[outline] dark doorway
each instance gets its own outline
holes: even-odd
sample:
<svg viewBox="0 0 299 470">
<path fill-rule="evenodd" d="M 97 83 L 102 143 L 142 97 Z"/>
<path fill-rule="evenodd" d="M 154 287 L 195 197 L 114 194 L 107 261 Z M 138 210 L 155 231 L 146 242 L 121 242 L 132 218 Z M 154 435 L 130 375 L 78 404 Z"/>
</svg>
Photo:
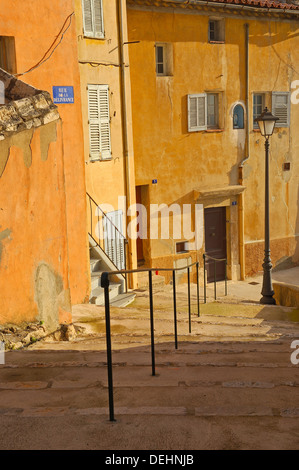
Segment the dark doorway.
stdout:
<svg viewBox="0 0 299 470">
<path fill-rule="evenodd" d="M 227 257 L 226 240 L 226 207 L 217 207 L 213 208 L 205 209 L 205 250 L 206 254 L 214 258 L 223 259 Z M 207 259 L 206 267 L 207 269 L 207 278 L 208 282 L 214 281 L 214 274 L 215 264 L 213 260 Z M 216 262 L 216 279 L 217 281 L 225 279 L 225 262 Z"/>
</svg>

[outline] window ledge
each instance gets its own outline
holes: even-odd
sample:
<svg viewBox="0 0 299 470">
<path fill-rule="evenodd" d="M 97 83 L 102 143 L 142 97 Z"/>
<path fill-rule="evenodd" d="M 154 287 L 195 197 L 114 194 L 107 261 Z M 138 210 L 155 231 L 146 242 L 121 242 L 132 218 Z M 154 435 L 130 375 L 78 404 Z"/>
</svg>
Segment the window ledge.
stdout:
<svg viewBox="0 0 299 470">
<path fill-rule="evenodd" d="M 94 35 L 89 35 L 85 33 L 84 35 L 83 33 L 83 38 L 86 39 L 96 40 L 100 40 L 102 41 L 106 39 L 105 36 L 106 35 L 100 36 L 101 35 L 96 36 Z"/>
<path fill-rule="evenodd" d="M 99 157 L 100 158 L 93 158 L 91 159 L 90 157 L 89 163 L 104 162 L 113 160 L 112 159 L 112 157 L 103 159 Z"/>
<path fill-rule="evenodd" d="M 210 39 L 209 43 L 212 44 L 225 44 L 225 41 L 211 41 Z"/>
<path fill-rule="evenodd" d="M 224 132 L 224 129 L 216 128 L 214 129 L 208 129 L 204 131 L 207 133 L 220 133 Z"/>
</svg>

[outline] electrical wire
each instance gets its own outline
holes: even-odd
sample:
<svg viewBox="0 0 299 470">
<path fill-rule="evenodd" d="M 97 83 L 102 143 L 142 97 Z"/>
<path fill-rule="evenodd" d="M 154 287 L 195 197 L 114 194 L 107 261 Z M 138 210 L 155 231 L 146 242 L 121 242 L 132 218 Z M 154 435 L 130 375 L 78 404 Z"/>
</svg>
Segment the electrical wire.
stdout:
<svg viewBox="0 0 299 470">
<path fill-rule="evenodd" d="M 74 14 L 74 12 L 69 15 L 68 16 L 64 22 L 62 27 L 51 45 L 37 64 L 36 64 L 26 71 L 22 73 L 16 74 L 13 76 L 18 77 L 22 76 L 31 72 L 42 65 L 51 58 L 53 54 L 58 47 L 61 43 L 63 39 L 66 32 L 67 32 L 71 25 L 72 21 L 72 17 Z M 54 46 L 59 37 L 60 36 L 61 36 L 59 42 L 56 44 L 55 48 Z M 64 29 L 68 21 L 70 21 L 69 22 L 68 26 Z M 48 56 L 49 52 L 51 54 Z"/>
</svg>

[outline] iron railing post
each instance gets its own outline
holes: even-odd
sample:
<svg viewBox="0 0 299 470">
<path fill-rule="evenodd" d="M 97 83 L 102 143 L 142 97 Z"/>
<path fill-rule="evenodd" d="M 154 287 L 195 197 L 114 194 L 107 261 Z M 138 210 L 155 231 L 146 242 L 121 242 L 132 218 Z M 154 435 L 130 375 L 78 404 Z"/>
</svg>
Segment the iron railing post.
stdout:
<svg viewBox="0 0 299 470">
<path fill-rule="evenodd" d="M 127 251 L 128 243 L 127 239 L 123 239 L 124 247 L 124 260 L 125 272 L 127 269 Z M 125 273 L 125 285 L 126 293 L 128 293 L 128 275 L 129 274 Z"/>
<path fill-rule="evenodd" d="M 150 310 L 150 319 L 151 339 L 151 346 L 152 366 L 152 375 L 155 376 L 155 355 L 154 334 L 154 325 L 153 304 L 153 298 L 152 277 L 152 271 L 149 271 L 149 282 Z"/>
<path fill-rule="evenodd" d="M 190 285 L 190 268 L 189 266 L 187 270 L 188 278 L 188 305 L 189 323 L 189 333 L 191 333 L 191 302 Z"/>
<path fill-rule="evenodd" d="M 174 323 L 175 341 L 175 349 L 178 349 L 178 345 L 177 330 L 177 315 L 176 296 L 176 277 L 175 270 L 173 270 L 173 296 L 174 314 Z"/>
<path fill-rule="evenodd" d="M 199 263 L 197 262 L 196 266 L 196 270 L 197 286 L 197 305 L 198 317 L 200 317 L 200 307 L 199 290 Z"/>
<path fill-rule="evenodd" d="M 216 286 L 216 260 L 214 260 L 214 296 L 215 300 L 217 299 Z"/>
<path fill-rule="evenodd" d="M 114 414 L 113 386 L 112 361 L 111 335 L 110 309 L 109 294 L 109 274 L 106 272 L 102 274 L 101 281 L 101 287 L 104 288 L 105 304 L 105 309 L 106 331 L 106 342 L 107 358 L 108 380 L 109 407 L 110 421 L 115 421 Z"/>
<path fill-rule="evenodd" d="M 229 295 L 228 294 L 227 283 L 227 259 L 225 259 L 225 296 Z"/>
<path fill-rule="evenodd" d="M 207 299 L 206 290 L 206 256 L 207 255 L 203 254 L 204 266 L 204 303 L 206 304 Z"/>
</svg>

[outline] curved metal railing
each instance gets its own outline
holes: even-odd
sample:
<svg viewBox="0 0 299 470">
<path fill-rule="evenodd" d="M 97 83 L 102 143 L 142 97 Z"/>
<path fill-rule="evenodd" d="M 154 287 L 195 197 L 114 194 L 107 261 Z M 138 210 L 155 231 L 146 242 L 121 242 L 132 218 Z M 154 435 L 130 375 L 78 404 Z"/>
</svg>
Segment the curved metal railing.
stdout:
<svg viewBox="0 0 299 470">
<path fill-rule="evenodd" d="M 178 349 L 177 313 L 176 275 L 177 271 L 186 271 L 188 284 L 188 307 L 189 333 L 191 334 L 192 325 L 191 318 L 191 287 L 190 276 L 191 268 L 196 266 L 197 304 L 197 316 L 200 317 L 200 305 L 199 266 L 199 261 L 179 268 L 145 268 L 130 270 L 113 271 L 103 273 L 101 277 L 101 287 L 104 288 L 105 306 L 106 338 L 108 377 L 109 407 L 110 421 L 115 421 L 114 414 L 113 384 L 112 361 L 111 332 L 110 307 L 109 290 L 110 281 L 109 277 L 120 273 L 125 275 L 143 272 L 148 272 L 149 280 L 149 301 L 150 323 L 151 349 L 151 359 L 152 375 L 156 376 L 155 363 L 155 341 L 154 318 L 153 285 L 152 279 L 153 277 L 153 272 L 157 273 L 162 272 L 172 272 L 173 294 L 174 324 L 174 332 L 175 348 Z M 209 257 L 215 261 L 225 261 L 227 266 L 227 261 Z M 205 261 L 208 255 L 204 254 L 204 273 L 205 271 Z M 206 287 L 205 285 L 204 300 L 206 303 Z M 225 275 L 226 281 L 226 296 L 227 294 L 227 275 Z M 216 288 L 215 293 L 216 296 Z"/>
<path fill-rule="evenodd" d="M 227 258 L 215 258 L 210 256 L 205 253 L 203 254 L 204 266 L 204 303 L 206 303 L 207 297 L 206 291 L 207 287 L 207 280 L 206 271 L 207 273 L 206 266 L 206 260 L 209 259 L 213 261 L 214 267 L 214 281 L 213 279 L 214 285 L 214 299 L 217 300 L 217 289 L 216 268 L 216 263 L 219 262 L 225 262 L 225 280 L 224 278 L 225 284 L 225 295 L 226 297 L 228 292 L 227 285 Z"/>
</svg>

